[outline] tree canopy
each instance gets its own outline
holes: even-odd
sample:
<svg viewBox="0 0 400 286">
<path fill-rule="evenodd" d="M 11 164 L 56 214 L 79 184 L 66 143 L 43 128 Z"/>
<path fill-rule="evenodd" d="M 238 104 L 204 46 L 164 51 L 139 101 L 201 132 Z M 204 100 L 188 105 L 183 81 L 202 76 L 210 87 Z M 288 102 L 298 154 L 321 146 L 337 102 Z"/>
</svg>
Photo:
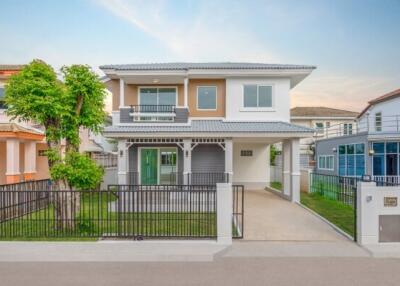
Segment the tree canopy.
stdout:
<svg viewBox="0 0 400 286">
<path fill-rule="evenodd" d="M 78 153 L 80 140 L 79 135 L 80 128 L 85 128 L 94 132 L 100 132 L 105 118 L 104 105 L 105 91 L 104 86 L 97 75 L 86 65 L 78 65 L 66 66 L 61 69 L 62 80 L 57 79 L 57 74 L 51 66 L 40 60 L 34 60 L 24 67 L 21 72 L 11 76 L 5 90 L 5 99 L 8 106 L 7 112 L 12 118 L 25 121 L 31 121 L 44 126 L 47 143 L 49 148 L 48 157 L 52 179 L 58 181 L 62 180 L 70 187 L 79 189 L 95 187 L 101 180 L 102 172 L 90 158 Z M 65 139 L 67 150 L 66 154 L 62 154 L 61 142 Z"/>
</svg>

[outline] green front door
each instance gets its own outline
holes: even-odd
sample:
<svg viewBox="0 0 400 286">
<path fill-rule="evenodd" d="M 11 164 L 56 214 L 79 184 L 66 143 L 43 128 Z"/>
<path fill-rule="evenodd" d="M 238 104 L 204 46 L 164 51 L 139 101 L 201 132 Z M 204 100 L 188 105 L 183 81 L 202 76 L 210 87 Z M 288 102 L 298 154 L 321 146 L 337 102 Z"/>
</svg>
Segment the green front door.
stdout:
<svg viewBox="0 0 400 286">
<path fill-rule="evenodd" d="M 158 149 L 141 149 L 141 184 L 146 185 L 156 185 L 158 182 Z"/>
</svg>

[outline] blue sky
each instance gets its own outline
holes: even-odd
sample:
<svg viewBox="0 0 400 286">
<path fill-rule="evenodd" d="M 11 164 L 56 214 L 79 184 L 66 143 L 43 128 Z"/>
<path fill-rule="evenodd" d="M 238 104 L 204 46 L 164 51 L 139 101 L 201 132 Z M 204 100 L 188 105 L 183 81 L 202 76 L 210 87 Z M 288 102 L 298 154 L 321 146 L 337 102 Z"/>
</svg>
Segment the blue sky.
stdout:
<svg viewBox="0 0 400 286">
<path fill-rule="evenodd" d="M 361 110 L 368 100 L 400 87 L 400 0 L 351 0 L 257 1 L 249 0 L 195 1 L 183 0 L 179 1 L 93 0 L 70 0 L 66 1 L 46 0 L 2 0 L 0 15 L 0 31 L 2 38 L 0 49 L 0 64 L 26 63 L 35 58 L 40 58 L 58 68 L 65 64 L 85 63 L 97 68 L 101 64 L 177 61 L 252 61 L 274 63 L 309 64 L 315 65 L 319 68 L 309 77 L 292 90 L 292 106 L 320 105 L 357 110 Z"/>
</svg>

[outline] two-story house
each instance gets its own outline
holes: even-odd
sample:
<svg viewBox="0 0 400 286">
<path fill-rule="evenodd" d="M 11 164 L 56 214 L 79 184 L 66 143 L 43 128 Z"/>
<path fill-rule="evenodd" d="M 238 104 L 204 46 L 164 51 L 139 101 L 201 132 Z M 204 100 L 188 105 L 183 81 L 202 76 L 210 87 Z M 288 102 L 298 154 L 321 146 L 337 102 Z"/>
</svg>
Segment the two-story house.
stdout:
<svg viewBox="0 0 400 286">
<path fill-rule="evenodd" d="M 300 160 L 302 168 L 314 168 L 314 157 L 315 141 L 326 138 L 330 135 L 325 132 L 330 129 L 331 126 L 343 126 L 343 134 L 352 134 L 352 130 L 356 128 L 356 119 L 359 113 L 357 112 L 321 106 L 316 107 L 312 106 L 303 106 L 301 107 L 295 107 L 291 109 L 291 123 L 298 125 L 315 129 L 314 136 L 307 138 L 300 139 Z"/>
<path fill-rule="evenodd" d="M 248 188 L 263 188 L 269 183 L 269 145 L 283 141 L 284 167 L 284 192 L 290 194 L 294 201 L 299 200 L 299 139 L 313 135 L 313 129 L 290 124 L 290 90 L 312 72 L 314 66 L 264 64 L 260 63 L 162 63 L 152 64 L 105 65 L 100 67 L 109 79 L 107 85 L 113 96 L 112 126 L 105 128 L 104 136 L 118 140 L 118 184 L 206 184 L 220 182 L 231 182 L 244 185 Z"/>
<path fill-rule="evenodd" d="M 370 175 L 375 181 L 382 181 L 390 183 L 399 183 L 400 169 L 400 112 L 400 88 L 370 101 L 364 110 L 358 115 L 356 127 L 349 133 L 342 134 L 346 129 L 344 125 L 331 126 L 326 132 L 330 137 L 316 142 L 317 168 L 317 172 L 345 176 L 357 176 Z"/>
</svg>

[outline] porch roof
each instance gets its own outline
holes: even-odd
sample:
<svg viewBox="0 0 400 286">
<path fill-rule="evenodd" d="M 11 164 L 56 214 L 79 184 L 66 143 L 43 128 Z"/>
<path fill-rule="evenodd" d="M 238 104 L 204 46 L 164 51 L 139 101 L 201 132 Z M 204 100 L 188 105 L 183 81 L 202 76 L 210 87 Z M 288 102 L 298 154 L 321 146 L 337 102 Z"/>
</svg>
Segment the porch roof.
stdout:
<svg viewBox="0 0 400 286">
<path fill-rule="evenodd" d="M 176 125 L 165 123 L 151 123 L 153 124 L 145 123 L 138 123 L 123 125 L 106 127 L 104 131 L 106 135 L 111 135 L 118 133 L 196 133 L 212 133 L 214 137 L 218 133 L 267 133 L 296 133 L 300 135 L 308 135 L 313 134 L 314 130 L 310 128 L 300 126 L 280 121 L 267 121 L 263 122 L 257 121 L 234 121 L 212 120 L 191 120 L 190 124 L 186 125 Z"/>
</svg>

